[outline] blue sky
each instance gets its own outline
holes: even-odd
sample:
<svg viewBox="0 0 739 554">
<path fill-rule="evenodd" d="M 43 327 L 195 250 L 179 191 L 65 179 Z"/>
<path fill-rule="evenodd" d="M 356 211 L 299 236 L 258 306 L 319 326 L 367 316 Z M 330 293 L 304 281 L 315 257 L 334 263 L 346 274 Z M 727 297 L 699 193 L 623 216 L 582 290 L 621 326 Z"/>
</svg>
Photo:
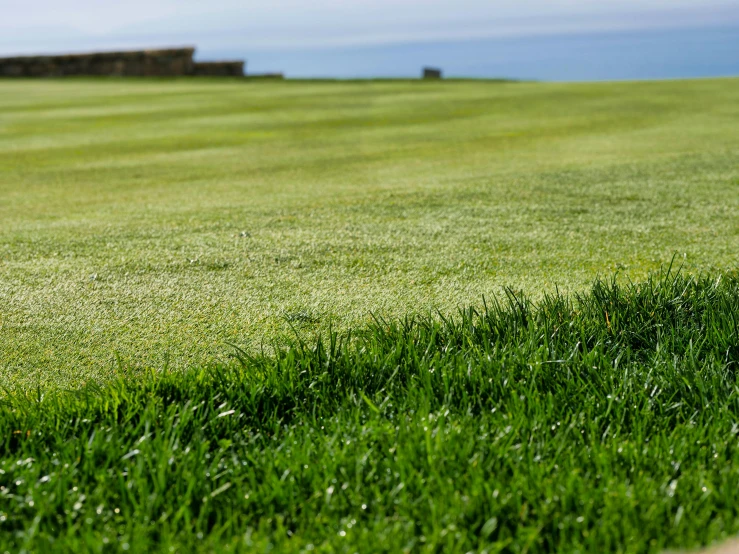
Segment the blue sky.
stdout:
<svg viewBox="0 0 739 554">
<path fill-rule="evenodd" d="M 63 0 L 0 0 L 0 54 L 15 54 L 196 44 L 205 52 L 264 50 L 298 51 L 307 48 L 338 48 L 387 44 L 564 34 L 574 34 L 656 29 L 707 28 L 714 26 L 739 25 L 739 0 L 357 0 Z"/>
</svg>

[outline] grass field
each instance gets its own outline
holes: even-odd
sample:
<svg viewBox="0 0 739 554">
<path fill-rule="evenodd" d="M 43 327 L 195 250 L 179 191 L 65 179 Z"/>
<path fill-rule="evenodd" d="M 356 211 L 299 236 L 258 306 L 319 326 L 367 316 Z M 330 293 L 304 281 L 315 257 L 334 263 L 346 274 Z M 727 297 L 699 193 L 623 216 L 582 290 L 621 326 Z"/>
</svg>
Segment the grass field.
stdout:
<svg viewBox="0 0 739 554">
<path fill-rule="evenodd" d="M 648 552 L 705 545 L 739 533 L 739 79 L 670 82 L 571 84 L 476 82 L 292 82 L 84 80 L 0 82 L 0 445 L 0 552 L 583 552 Z"/>
<path fill-rule="evenodd" d="M 378 323 L 353 339 L 336 334 L 324 342 L 295 345 L 278 356 L 242 356 L 243 367 L 159 374 L 98 389 L 9 397 L 0 409 L 0 551 L 249 552 L 657 552 L 666 547 L 693 547 L 739 532 L 739 343 L 739 280 L 735 277 L 692 280 L 670 273 L 640 286 L 624 288 L 603 282 L 575 301 L 559 296 L 546 298 L 535 308 L 518 294 L 481 312 L 468 311 L 451 319 Z"/>
<path fill-rule="evenodd" d="M 84 380 L 110 378 L 118 367 L 188 367 L 210 362 L 231 352 L 226 341 L 249 347 L 291 334 L 290 323 L 306 334 L 367 323 L 371 312 L 393 317 L 478 304 L 506 284 L 530 293 L 583 290 L 598 275 L 624 274 L 638 280 L 678 254 L 688 270 L 735 268 L 739 253 L 739 79 L 674 82 L 573 84 L 468 82 L 248 83 L 233 81 L 5 81 L 0 85 L 0 377 L 8 386 L 76 386 Z"/>
</svg>

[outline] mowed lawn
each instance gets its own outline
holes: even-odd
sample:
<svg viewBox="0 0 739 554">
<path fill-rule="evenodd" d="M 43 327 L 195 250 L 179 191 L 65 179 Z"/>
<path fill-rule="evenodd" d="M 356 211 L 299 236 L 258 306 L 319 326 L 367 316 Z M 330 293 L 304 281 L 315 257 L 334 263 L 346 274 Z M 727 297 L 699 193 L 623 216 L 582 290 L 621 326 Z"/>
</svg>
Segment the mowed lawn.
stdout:
<svg viewBox="0 0 739 554">
<path fill-rule="evenodd" d="M 232 342 L 251 352 L 297 333 L 305 336 L 367 323 L 373 315 L 396 317 L 438 310 L 446 314 L 496 295 L 507 285 L 539 298 L 544 292 L 585 290 L 597 275 L 640 279 L 674 258 L 688 272 L 736 268 L 739 257 L 739 79 L 583 84 L 468 82 L 255 82 L 194 80 L 0 81 L 0 379 L 7 388 L 71 387 L 139 368 L 187 368 L 212 363 L 233 353 Z"/>
<path fill-rule="evenodd" d="M 575 84 L 476 82 L 269 82 L 189 80 L 0 81 L 0 507 L 0 552 L 296 552 L 653 553 L 715 544 L 739 533 L 739 79 L 670 82 Z"/>
</svg>

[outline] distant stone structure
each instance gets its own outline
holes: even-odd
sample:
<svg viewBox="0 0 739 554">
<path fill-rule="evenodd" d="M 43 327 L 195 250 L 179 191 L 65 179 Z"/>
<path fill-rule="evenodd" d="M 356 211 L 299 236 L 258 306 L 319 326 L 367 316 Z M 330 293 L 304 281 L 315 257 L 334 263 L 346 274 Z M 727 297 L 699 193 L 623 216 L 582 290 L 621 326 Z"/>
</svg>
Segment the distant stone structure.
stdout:
<svg viewBox="0 0 739 554">
<path fill-rule="evenodd" d="M 55 77 L 78 76 L 134 76 L 141 77 L 164 76 L 244 76 L 244 61 L 195 62 L 193 59 L 195 48 L 191 47 L 179 48 L 134 51 L 98 52 L 82 54 L 23 56 L 0 58 L 0 77 Z"/>
<path fill-rule="evenodd" d="M 244 61 L 216 61 L 214 62 L 195 62 L 193 65 L 193 74 L 197 76 L 244 76 Z"/>
<path fill-rule="evenodd" d="M 442 70 L 437 68 L 425 67 L 423 69 L 423 79 L 442 79 Z"/>
</svg>

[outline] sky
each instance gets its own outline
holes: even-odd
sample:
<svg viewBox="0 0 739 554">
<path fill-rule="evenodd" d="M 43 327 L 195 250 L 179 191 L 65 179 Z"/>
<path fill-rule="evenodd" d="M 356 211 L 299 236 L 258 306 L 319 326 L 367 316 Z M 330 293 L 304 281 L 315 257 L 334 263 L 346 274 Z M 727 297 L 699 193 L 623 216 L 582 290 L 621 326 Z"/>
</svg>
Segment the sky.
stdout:
<svg viewBox="0 0 739 554">
<path fill-rule="evenodd" d="M 261 49 L 295 49 L 532 35 L 673 28 L 722 25 L 730 21 L 739 24 L 739 0 L 449 0 L 71 0 L 0 0 L 0 52 L 6 54 L 196 43 L 206 49 L 248 48 Z"/>
<path fill-rule="evenodd" d="M 354 55 L 395 56 L 386 49 L 390 45 L 406 49 L 415 45 L 505 40 L 512 44 L 525 38 L 560 37 L 563 45 L 569 37 L 637 33 L 667 34 L 682 29 L 709 33 L 714 29 L 739 29 L 739 0 L 259 0 L 0 0 L 0 55 L 30 54 L 185 45 L 197 45 L 199 59 L 213 59 L 225 56 L 244 56 L 254 60 L 258 66 L 265 60 L 277 65 L 297 64 L 301 54 L 314 51 L 340 56 L 344 53 Z M 375 71 L 396 74 L 398 66 L 389 62 Z M 331 72 L 332 65 L 320 65 L 314 70 Z"/>
</svg>

